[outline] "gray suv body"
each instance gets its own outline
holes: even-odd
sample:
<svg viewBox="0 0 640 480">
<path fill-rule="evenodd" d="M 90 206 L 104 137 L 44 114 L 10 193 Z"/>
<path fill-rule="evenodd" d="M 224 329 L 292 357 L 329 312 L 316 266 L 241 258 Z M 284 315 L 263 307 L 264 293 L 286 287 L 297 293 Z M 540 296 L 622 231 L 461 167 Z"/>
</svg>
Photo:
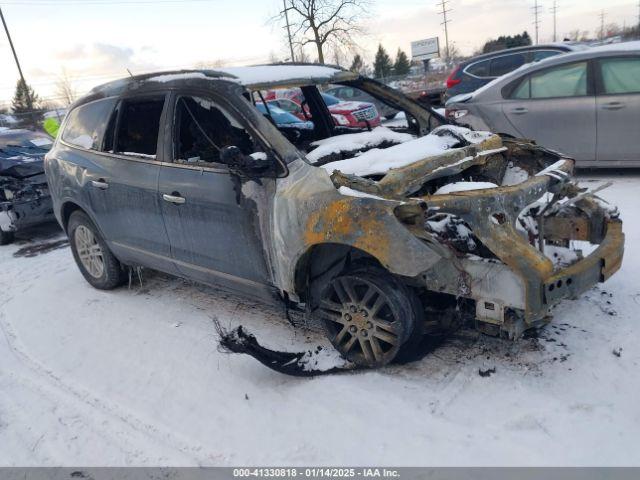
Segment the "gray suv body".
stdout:
<svg viewBox="0 0 640 480">
<path fill-rule="evenodd" d="M 457 65 L 448 78 L 446 82 L 447 87 L 443 98 L 446 101 L 458 95 L 472 92 L 501 76 L 513 71 L 525 64 L 538 61 L 564 53 L 586 48 L 588 48 L 580 44 L 560 43 L 552 43 L 512 48 L 480 55 L 467 60 Z"/>
<path fill-rule="evenodd" d="M 524 141 L 516 141 L 443 124 L 443 118 L 386 86 L 338 68 L 310 65 L 281 65 L 207 71 L 168 72 L 129 78 L 99 87 L 72 106 L 45 164 L 56 216 L 69 236 L 74 258 L 84 278 L 96 288 L 111 289 L 125 282 L 130 267 L 148 267 L 288 306 L 323 324 L 331 343 L 355 365 L 381 366 L 410 352 L 424 335 L 436 328 L 449 328 L 468 315 L 483 332 L 513 337 L 548 320 L 548 309 L 563 298 L 574 297 L 613 274 L 622 261 L 624 237 L 615 211 L 606 209 L 570 181 L 573 161 Z M 332 84 L 357 87 L 406 114 L 407 124 L 396 129 L 355 130 L 336 127 L 317 87 Z M 283 128 L 255 107 L 264 90 L 301 87 L 314 119 L 314 141 Z M 588 256 L 570 249 L 569 239 L 584 239 L 600 246 Z M 556 193 L 543 210 L 526 208 L 547 191 Z M 571 252 L 567 265 L 553 262 L 559 245 Z M 460 182 L 475 185 L 476 191 L 440 191 Z M 536 245 L 538 237 L 534 225 L 544 225 L 546 234 Z M 527 234 L 516 229 L 520 216 Z M 556 204 L 562 198 L 573 198 L 571 202 Z"/>
</svg>

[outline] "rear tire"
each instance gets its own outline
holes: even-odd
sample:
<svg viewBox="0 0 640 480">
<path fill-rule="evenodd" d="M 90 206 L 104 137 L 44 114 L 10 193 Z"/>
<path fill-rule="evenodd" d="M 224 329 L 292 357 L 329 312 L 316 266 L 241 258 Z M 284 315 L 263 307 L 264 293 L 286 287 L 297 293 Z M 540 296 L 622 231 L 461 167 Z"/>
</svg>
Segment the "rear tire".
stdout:
<svg viewBox="0 0 640 480">
<path fill-rule="evenodd" d="M 7 245 L 13 242 L 15 238 L 14 232 L 11 231 L 7 232 L 0 229 L 0 245 Z"/>
<path fill-rule="evenodd" d="M 344 357 L 359 366 L 371 368 L 380 367 L 402 357 L 405 346 L 413 348 L 422 336 L 422 328 L 415 325 L 422 325 L 423 318 L 417 304 L 418 300 L 413 292 L 395 277 L 383 269 L 375 266 L 357 266 L 343 272 L 331 280 L 321 294 L 320 304 L 316 312 L 323 322 L 327 336 L 335 348 Z"/>
<path fill-rule="evenodd" d="M 70 215 L 67 230 L 72 252 L 77 265 L 85 279 L 95 288 L 103 290 L 111 290 L 123 284 L 126 279 L 125 271 L 122 265 L 111 252 L 95 225 L 83 211 L 75 211 Z"/>
</svg>

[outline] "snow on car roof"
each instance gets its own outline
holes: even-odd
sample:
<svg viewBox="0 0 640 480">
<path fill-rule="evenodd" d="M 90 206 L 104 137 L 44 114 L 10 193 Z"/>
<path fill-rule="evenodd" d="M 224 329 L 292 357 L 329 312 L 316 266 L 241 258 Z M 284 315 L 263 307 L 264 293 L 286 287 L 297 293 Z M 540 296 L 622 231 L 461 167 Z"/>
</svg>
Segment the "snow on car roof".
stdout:
<svg viewBox="0 0 640 480">
<path fill-rule="evenodd" d="M 116 80 L 94 87 L 88 95 L 78 102 L 82 103 L 93 94 L 117 94 L 131 85 L 140 82 L 159 82 L 163 83 L 184 80 L 223 80 L 238 83 L 250 89 L 257 90 L 279 87 L 297 87 L 305 85 L 334 83 L 357 79 L 359 74 L 344 70 L 339 67 L 327 66 L 312 64 L 277 64 L 275 65 L 265 65 L 223 68 L 217 70 L 201 69 L 164 71 L 137 75 Z"/>
<path fill-rule="evenodd" d="M 236 82 L 248 87 L 255 88 L 262 86 L 289 85 L 293 86 L 314 83 L 327 83 L 341 79 L 354 78 L 358 75 L 339 68 L 319 65 L 262 65 L 260 66 L 234 67 L 211 70 L 198 70 L 160 73 L 152 76 L 145 76 L 144 80 L 160 82 L 168 82 L 176 80 L 201 79 L 222 79 Z"/>
<path fill-rule="evenodd" d="M 353 78 L 358 75 L 343 70 L 339 68 L 319 65 L 265 65 L 261 66 L 223 68 L 217 71 L 233 76 L 233 79 L 246 86 L 253 87 L 270 84 L 288 84 L 309 83 L 326 83 L 339 78 L 348 77 Z"/>
</svg>

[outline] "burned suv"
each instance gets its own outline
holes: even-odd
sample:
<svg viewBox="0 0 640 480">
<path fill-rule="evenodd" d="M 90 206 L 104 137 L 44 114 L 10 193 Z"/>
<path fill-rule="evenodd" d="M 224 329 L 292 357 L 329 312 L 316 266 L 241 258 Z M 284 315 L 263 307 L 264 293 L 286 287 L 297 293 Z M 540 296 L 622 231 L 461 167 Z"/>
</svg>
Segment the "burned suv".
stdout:
<svg viewBox="0 0 640 480">
<path fill-rule="evenodd" d="M 69 236 L 75 261 L 87 281 L 99 289 L 111 289 L 123 284 L 131 267 L 143 266 L 211 284 L 297 309 L 310 319 L 322 322 L 333 345 L 345 358 L 361 366 L 382 366 L 411 350 L 425 333 L 448 327 L 466 317 L 485 333 L 513 338 L 550 320 L 549 309 L 563 298 L 573 298 L 612 275 L 621 266 L 624 239 L 617 211 L 572 181 L 573 160 L 525 141 L 447 125 L 445 119 L 385 85 L 337 68 L 313 65 L 275 65 L 206 71 L 168 72 L 127 78 L 98 87 L 72 106 L 45 164 L 57 218 Z M 392 128 L 358 129 L 336 126 L 318 88 L 328 84 L 354 87 L 404 113 Z M 313 133 L 280 128 L 270 115 L 264 93 L 275 88 L 301 88 L 313 118 Z"/>
</svg>

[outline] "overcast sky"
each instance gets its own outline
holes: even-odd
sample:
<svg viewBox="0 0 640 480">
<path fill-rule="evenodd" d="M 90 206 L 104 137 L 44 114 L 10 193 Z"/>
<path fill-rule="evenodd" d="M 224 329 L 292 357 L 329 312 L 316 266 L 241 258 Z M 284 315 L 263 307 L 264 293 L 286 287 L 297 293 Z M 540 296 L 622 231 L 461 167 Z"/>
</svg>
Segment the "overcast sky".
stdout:
<svg viewBox="0 0 640 480">
<path fill-rule="evenodd" d="M 283 3 L 279 0 L 0 0 L 2 8 L 28 81 L 42 97 L 55 98 L 55 82 L 65 69 L 79 91 L 84 92 L 96 84 L 127 75 L 126 67 L 135 73 L 168 68 L 191 67 L 200 62 L 222 61 L 229 66 L 266 62 L 274 55 L 285 57 L 284 29 L 268 22 Z M 379 41 L 394 55 L 399 46 L 409 52 L 411 40 L 437 36 L 444 37 L 436 0 L 373 0 L 366 25 L 369 34 L 357 40 L 369 62 Z M 449 37 L 463 53 L 471 53 L 488 39 L 503 34 L 513 34 L 528 30 L 533 35 L 533 0 L 450 0 L 451 18 Z M 638 22 L 638 0 L 558 0 L 558 30 L 560 37 L 575 29 L 594 31 L 600 26 L 599 14 L 605 7 L 605 23 L 632 24 Z M 18 75 L 6 37 L 0 30 L 0 106 L 10 101 Z M 541 11 L 540 41 L 550 41 L 553 29 L 551 10 L 554 0 L 539 0 Z"/>
</svg>

